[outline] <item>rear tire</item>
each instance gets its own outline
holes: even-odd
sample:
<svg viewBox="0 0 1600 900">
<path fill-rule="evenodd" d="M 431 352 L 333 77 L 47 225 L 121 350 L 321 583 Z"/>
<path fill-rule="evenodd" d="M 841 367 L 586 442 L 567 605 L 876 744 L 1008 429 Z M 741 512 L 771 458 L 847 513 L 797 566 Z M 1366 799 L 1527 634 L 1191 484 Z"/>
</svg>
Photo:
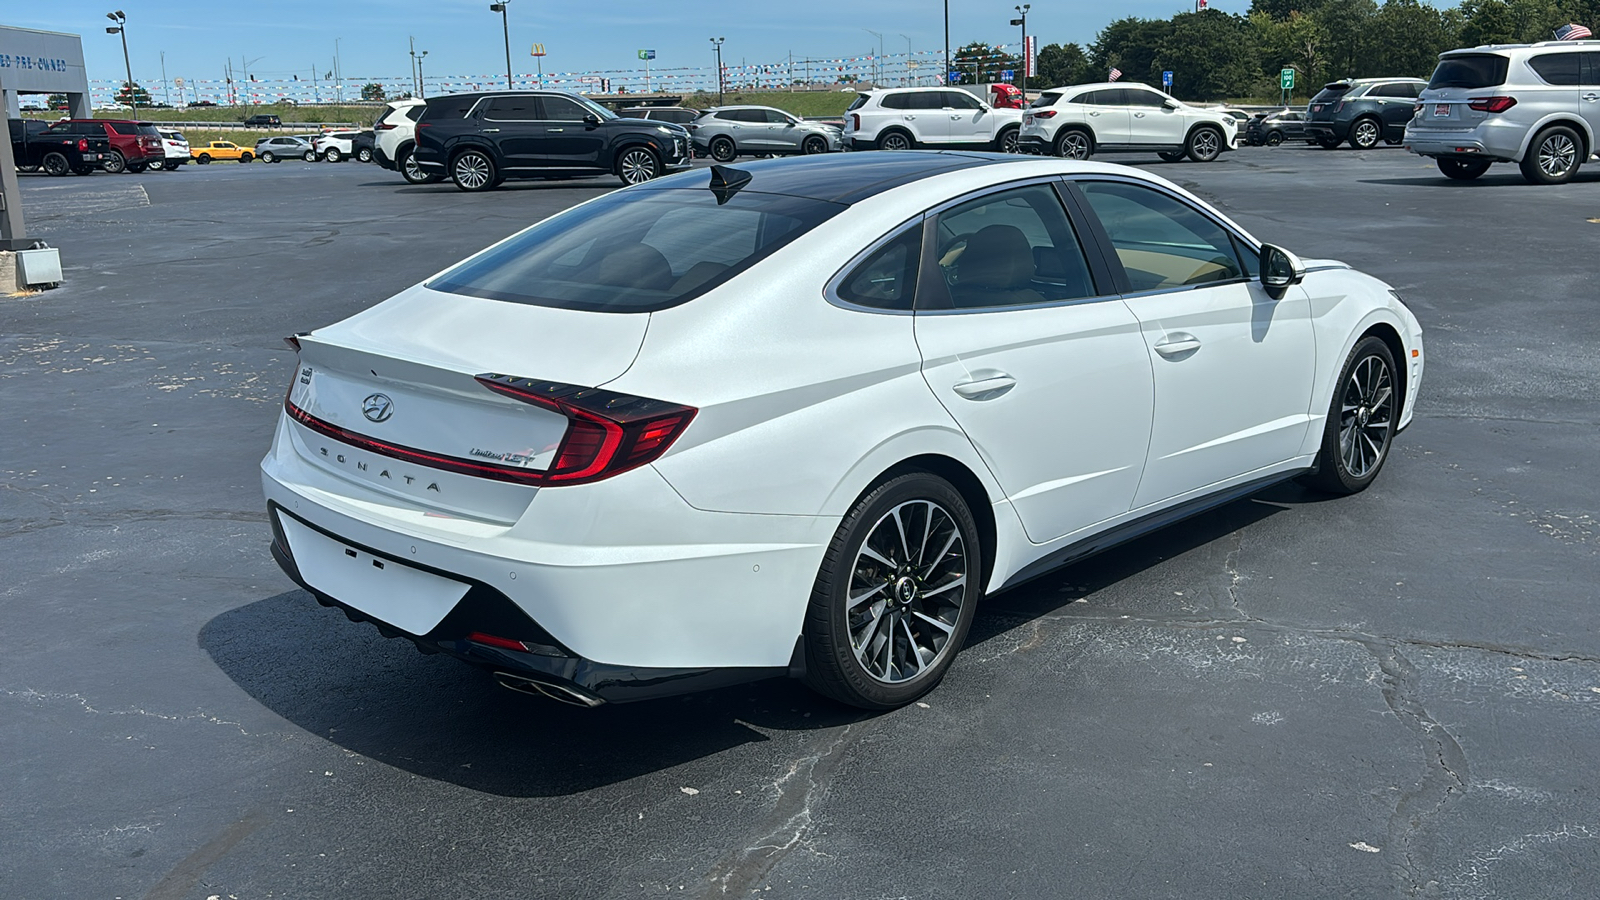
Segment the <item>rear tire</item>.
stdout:
<svg viewBox="0 0 1600 900">
<path fill-rule="evenodd" d="M 331 163 L 336 163 L 342 161 L 343 157 L 342 152 L 336 147 L 330 147 L 324 152 L 323 157 L 324 161 Z"/>
<path fill-rule="evenodd" d="M 1325 137 L 1319 137 L 1315 139 L 1317 144 L 1325 150 L 1333 150 L 1338 148 L 1341 142 L 1337 139 L 1330 136 Z"/>
<path fill-rule="evenodd" d="M 277 162 L 277 156 L 271 151 L 264 151 L 260 157 L 263 163 L 270 164 Z"/>
<path fill-rule="evenodd" d="M 913 149 L 915 144 L 910 135 L 903 131 L 897 130 L 890 130 L 878 139 L 878 149 L 888 151 Z"/>
<path fill-rule="evenodd" d="M 1055 155 L 1062 158 L 1078 160 L 1087 160 L 1093 154 L 1093 141 L 1088 133 L 1078 128 L 1065 128 L 1058 134 L 1054 143 Z"/>
<path fill-rule="evenodd" d="M 1301 478 L 1308 486 L 1333 494 L 1353 494 L 1364 490 L 1377 476 L 1387 458 L 1400 415 L 1400 400 L 1395 362 L 1387 344 L 1379 338 L 1370 336 L 1360 340 L 1350 353 L 1336 382 L 1326 421 L 1320 450 L 1318 471 Z"/>
<path fill-rule="evenodd" d="M 302 159 L 307 162 L 313 162 L 317 161 L 317 156 L 314 150 L 306 150 L 302 156 Z"/>
<path fill-rule="evenodd" d="M 148 165 L 147 163 L 131 163 L 124 168 L 127 173 L 138 174 L 142 173 L 147 169 Z"/>
<path fill-rule="evenodd" d="M 737 157 L 737 149 L 733 139 L 720 136 L 711 141 L 709 148 L 710 157 L 720 163 L 732 162 Z"/>
<path fill-rule="evenodd" d="M 912 472 L 889 480 L 860 499 L 842 521 L 828 547 L 814 586 L 804 623 L 807 685 L 842 703 L 870 710 L 886 710 L 906 705 L 936 687 L 965 641 L 981 592 L 982 553 L 976 523 L 963 497 L 946 481 L 926 472 Z"/>
<path fill-rule="evenodd" d="M 70 163 L 62 153 L 53 152 L 46 155 L 42 161 L 42 168 L 45 173 L 52 176 L 65 176 L 71 169 Z"/>
<path fill-rule="evenodd" d="M 1478 160 L 1464 160 L 1448 158 L 1437 158 L 1436 163 L 1440 171 L 1450 179 L 1466 181 L 1475 179 L 1486 173 L 1491 166 L 1490 162 Z"/>
<path fill-rule="evenodd" d="M 126 168 L 126 160 L 120 152 L 113 150 L 106 156 L 102 162 L 102 166 L 103 170 L 110 174 L 118 174 L 123 172 Z"/>
<path fill-rule="evenodd" d="M 1190 160 L 1197 162 L 1208 162 L 1213 161 L 1220 156 L 1224 143 L 1224 137 L 1220 131 L 1213 127 L 1203 126 L 1192 131 L 1184 147 Z"/>
<path fill-rule="evenodd" d="M 370 163 L 373 157 L 370 149 L 364 147 L 356 152 L 356 158 L 359 162 L 366 163 Z"/>
<path fill-rule="evenodd" d="M 1264 142 L 1268 146 L 1276 146 L 1282 144 L 1284 140 L 1284 133 L 1275 131 L 1268 134 Z"/>
<path fill-rule="evenodd" d="M 1544 185 L 1565 183 L 1570 180 L 1577 171 L 1584 156 L 1581 137 L 1571 127 L 1558 125 L 1545 129 L 1535 136 L 1519 165 L 1524 178 L 1531 184 Z"/>
<path fill-rule="evenodd" d="M 450 169 L 452 182 L 461 190 L 467 192 L 480 192 L 494 188 L 497 175 L 497 168 L 491 158 L 481 150 L 470 149 L 459 153 L 451 163 Z"/>
<path fill-rule="evenodd" d="M 1000 132 L 996 139 L 995 150 L 1004 153 L 1018 153 L 1018 147 L 1019 127 L 1007 127 Z"/>
</svg>

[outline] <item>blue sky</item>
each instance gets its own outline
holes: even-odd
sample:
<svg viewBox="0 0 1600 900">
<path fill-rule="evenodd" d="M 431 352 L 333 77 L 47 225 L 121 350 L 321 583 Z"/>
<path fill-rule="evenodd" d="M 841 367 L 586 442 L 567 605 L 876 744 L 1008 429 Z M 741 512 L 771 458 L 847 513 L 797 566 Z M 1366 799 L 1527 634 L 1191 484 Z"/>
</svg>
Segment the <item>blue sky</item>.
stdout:
<svg viewBox="0 0 1600 900">
<path fill-rule="evenodd" d="M 245 3 L 129 0 L 25 2 L 8 2 L 1 24 L 82 34 L 90 79 L 122 77 L 121 43 L 106 32 L 108 10 L 126 11 L 134 78 L 149 87 L 160 83 L 162 50 L 168 78 L 217 79 L 231 56 L 237 74 L 244 59 L 260 77 L 283 78 L 331 69 L 336 37 L 345 78 L 406 76 L 410 36 L 416 36 L 418 50 L 426 49 L 428 77 L 505 71 L 500 16 L 488 10 L 489 0 L 254 0 Z M 885 53 L 904 53 L 908 35 L 915 50 L 942 48 L 942 3 L 937 0 L 826 0 L 728 3 L 564 2 L 510 0 L 510 31 L 513 65 L 519 74 L 535 70 L 529 47 L 535 40 L 547 46 L 544 71 L 622 69 L 637 67 L 636 50 L 648 47 L 657 50 L 656 67 L 713 65 L 710 36 L 725 36 L 724 63 L 773 62 L 789 54 L 829 57 L 867 54 L 878 42 L 865 28 L 884 33 Z M 1029 14 L 1030 31 L 1046 42 L 1088 42 L 1105 23 L 1126 15 L 1165 17 L 1190 6 L 1180 0 L 1133 0 L 1115 5 L 1043 0 Z M 1019 30 L 1008 25 L 1015 3 L 951 0 L 951 45 L 973 40 L 1016 42 Z M 1234 12 L 1246 12 L 1249 0 L 1221 0 L 1215 7 Z"/>
</svg>

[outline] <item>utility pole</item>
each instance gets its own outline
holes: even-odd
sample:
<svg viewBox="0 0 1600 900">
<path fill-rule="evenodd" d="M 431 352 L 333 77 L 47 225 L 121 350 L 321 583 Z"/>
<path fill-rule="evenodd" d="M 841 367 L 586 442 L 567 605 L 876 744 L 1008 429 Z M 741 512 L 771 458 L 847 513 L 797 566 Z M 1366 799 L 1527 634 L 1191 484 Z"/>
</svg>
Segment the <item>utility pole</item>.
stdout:
<svg viewBox="0 0 1600 900">
<path fill-rule="evenodd" d="M 417 62 L 418 91 L 417 96 L 420 99 L 425 99 L 425 80 L 423 74 L 423 69 L 424 61 L 428 51 L 424 50 L 418 55 Z"/>
<path fill-rule="evenodd" d="M 413 35 L 409 39 L 409 54 L 411 61 L 411 74 L 413 85 L 412 96 L 416 97 L 420 90 L 418 81 L 417 66 L 417 54 L 415 48 L 415 40 Z"/>
<path fill-rule="evenodd" d="M 874 59 L 874 88 L 881 87 L 882 75 L 882 68 L 881 63 L 883 51 L 883 35 L 873 30 L 864 28 L 868 33 L 877 37 L 879 43 L 877 56 Z"/>
<path fill-rule="evenodd" d="M 166 105 L 171 106 L 170 99 L 170 94 L 168 90 L 168 82 L 164 64 L 164 51 L 160 51 L 161 62 L 161 66 L 163 85 L 163 101 Z"/>
<path fill-rule="evenodd" d="M 247 85 L 252 82 L 248 70 L 248 66 L 254 63 L 261 61 L 264 57 L 257 58 L 253 60 L 246 60 L 243 55 L 241 57 L 244 74 L 244 78 L 241 83 Z M 249 103 L 249 99 L 250 93 L 245 95 L 247 106 Z M 248 92 L 252 90 L 246 85 L 245 90 Z"/>
<path fill-rule="evenodd" d="M 107 33 L 120 35 L 125 59 L 125 68 L 127 76 L 127 89 L 130 103 L 134 113 L 134 118 L 137 118 L 137 99 L 131 75 L 131 65 L 127 45 L 125 30 L 126 17 L 123 11 L 119 10 L 105 15 L 119 25 L 106 28 Z"/>
<path fill-rule="evenodd" d="M 907 35 L 902 33 L 899 35 L 907 41 L 908 49 L 905 82 L 906 86 L 913 86 L 915 82 L 913 71 L 915 67 L 914 60 L 914 53 L 912 41 Z"/>
<path fill-rule="evenodd" d="M 340 64 L 340 56 L 339 45 L 342 38 L 336 38 L 335 43 L 334 73 L 336 97 L 339 102 L 343 103 L 342 90 L 342 70 Z"/>
<path fill-rule="evenodd" d="M 721 37 L 717 37 L 708 39 L 713 44 L 716 56 L 718 95 L 718 107 L 723 105 L 724 84 L 721 52 L 721 48 L 725 38 Z"/>
<path fill-rule="evenodd" d="M 505 55 L 507 70 L 507 90 L 513 89 L 513 80 L 511 60 L 509 45 L 509 30 L 507 17 L 509 0 L 501 0 L 501 2 L 491 3 L 489 8 L 493 11 L 500 13 L 502 17 L 503 33 L 505 45 Z"/>
<path fill-rule="evenodd" d="M 1031 61 L 1029 49 L 1026 19 L 1028 12 L 1031 8 L 1031 4 L 1023 4 L 1014 7 L 1019 14 L 1019 18 L 1011 20 L 1011 25 L 1020 25 L 1022 30 L 1022 65 L 1020 79 L 1020 86 L 1025 106 L 1027 94 L 1027 76 Z"/>
<path fill-rule="evenodd" d="M 946 86 L 950 81 L 950 68 L 949 13 L 949 0 L 944 0 L 944 68 L 938 83 Z"/>
</svg>

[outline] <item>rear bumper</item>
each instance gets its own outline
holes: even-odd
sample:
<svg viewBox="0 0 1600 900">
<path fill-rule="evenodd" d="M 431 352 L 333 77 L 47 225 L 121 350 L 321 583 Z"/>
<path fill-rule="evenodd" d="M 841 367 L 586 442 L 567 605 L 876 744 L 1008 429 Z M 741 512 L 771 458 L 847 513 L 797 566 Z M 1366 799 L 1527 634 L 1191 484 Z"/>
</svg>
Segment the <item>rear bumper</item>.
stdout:
<svg viewBox="0 0 1600 900">
<path fill-rule="evenodd" d="M 1019 135 L 1017 146 L 1018 152 L 1039 155 L 1048 155 L 1050 144 L 1043 136 L 1027 133 Z"/>
<path fill-rule="evenodd" d="M 1520 158 L 1522 138 L 1528 133 L 1526 128 L 1503 129 L 1508 133 L 1502 135 L 1484 128 L 1477 128 L 1469 130 L 1408 129 L 1404 138 L 1404 147 L 1411 152 L 1428 157 L 1447 157 L 1515 161 Z"/>
<path fill-rule="evenodd" d="M 1328 139 L 1342 141 L 1348 137 L 1349 123 L 1331 122 L 1308 122 L 1305 128 L 1305 136 L 1307 140 L 1317 140 Z"/>
<path fill-rule="evenodd" d="M 375 144 L 372 151 L 373 155 L 373 161 L 381 168 L 392 171 L 397 170 L 397 166 L 394 160 L 390 159 L 380 146 Z"/>
</svg>

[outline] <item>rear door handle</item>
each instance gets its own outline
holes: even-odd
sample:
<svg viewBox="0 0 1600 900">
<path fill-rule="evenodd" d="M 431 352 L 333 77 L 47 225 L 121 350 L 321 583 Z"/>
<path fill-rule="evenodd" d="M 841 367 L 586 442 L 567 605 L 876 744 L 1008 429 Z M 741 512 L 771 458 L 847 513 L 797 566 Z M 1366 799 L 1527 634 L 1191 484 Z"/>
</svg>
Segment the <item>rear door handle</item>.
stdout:
<svg viewBox="0 0 1600 900">
<path fill-rule="evenodd" d="M 1190 353 L 1200 348 L 1201 342 L 1191 334 L 1179 332 L 1168 336 L 1162 341 L 1154 345 L 1156 352 L 1168 358 L 1180 356 Z"/>
<path fill-rule="evenodd" d="M 1593 101 L 1600 100 L 1600 94 L 1592 92 L 1587 92 L 1582 95 L 1582 99 L 1589 101 Z"/>
<path fill-rule="evenodd" d="M 975 400 L 985 400 L 997 398 L 1007 392 L 1016 385 L 1016 380 L 1008 375 L 1000 374 L 977 380 L 955 384 L 952 389 L 963 398 Z"/>
<path fill-rule="evenodd" d="M 546 133 L 560 133 L 564 132 L 565 128 L 548 128 Z"/>
<path fill-rule="evenodd" d="M 479 129 L 481 133 L 497 133 L 501 130 L 497 128 L 487 128 L 483 129 Z"/>
<path fill-rule="evenodd" d="M 1141 112 L 1136 112 L 1133 116 L 1141 118 L 1145 116 L 1145 113 Z"/>
</svg>

